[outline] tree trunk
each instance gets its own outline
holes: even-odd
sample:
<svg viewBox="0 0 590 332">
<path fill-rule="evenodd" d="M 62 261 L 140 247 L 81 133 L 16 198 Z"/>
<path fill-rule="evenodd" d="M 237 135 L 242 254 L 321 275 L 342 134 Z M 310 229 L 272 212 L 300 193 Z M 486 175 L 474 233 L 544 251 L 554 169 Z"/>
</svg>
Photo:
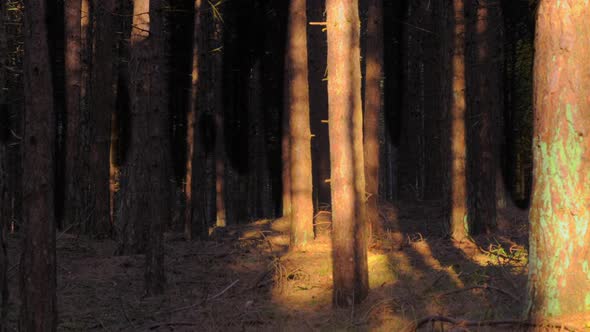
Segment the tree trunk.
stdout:
<svg viewBox="0 0 590 332">
<path fill-rule="evenodd" d="M 193 181 L 198 180 L 192 176 L 199 176 L 194 172 L 197 170 L 192 167 L 197 167 L 195 159 L 195 147 L 198 146 L 197 140 L 198 136 L 196 133 L 196 121 L 199 110 L 199 101 L 200 97 L 199 92 L 200 69 L 201 35 L 201 4 L 202 0 L 194 0 L 194 16 L 192 66 L 192 74 L 191 89 L 187 114 L 187 153 L 185 183 L 185 197 L 186 201 L 185 212 L 185 237 L 189 240 L 193 240 L 193 230 L 197 235 L 202 234 L 204 227 L 198 227 L 198 225 L 193 225 L 193 220 L 194 211 L 198 207 L 193 205 L 193 203 L 199 203 L 193 200 Z"/>
<path fill-rule="evenodd" d="M 465 72 L 465 17 L 464 4 L 465 0 L 453 0 L 454 24 L 453 23 L 454 32 L 454 39 L 452 51 L 452 75 L 453 79 L 451 111 L 451 193 L 450 234 L 452 238 L 458 241 L 462 241 L 468 237 L 467 183 L 466 172 L 466 131 L 465 120 L 466 106 L 465 91 L 466 87 Z"/>
<path fill-rule="evenodd" d="M 289 114 L 285 111 L 282 116 L 282 146 L 281 144 L 282 153 L 281 157 L 282 161 L 282 212 L 283 218 L 290 218 L 292 209 L 291 202 L 291 179 L 290 152 L 291 154 L 290 143 Z"/>
<path fill-rule="evenodd" d="M 9 117 L 7 103 L 7 73 L 4 66 L 8 65 L 7 50 L 7 32 L 5 26 L 6 5 L 4 1 L 0 3 L 0 332 L 7 331 L 8 295 L 7 269 L 9 263 L 6 250 L 6 235 L 9 228 L 9 222 L 10 218 L 9 211 L 10 202 L 8 190 L 8 150 L 7 145 L 10 133 L 9 130 Z"/>
<path fill-rule="evenodd" d="M 291 0 L 290 4 L 285 66 L 286 78 L 285 115 L 289 120 L 289 131 L 290 151 L 289 155 L 291 212 L 291 232 L 290 245 L 291 249 L 304 248 L 313 238 L 313 201 L 312 197 L 313 191 L 312 176 L 311 143 L 308 76 L 306 0 Z"/>
<path fill-rule="evenodd" d="M 590 16 L 590 7 L 582 1 L 568 0 L 556 1 L 542 0 L 539 7 L 535 43 L 534 90 L 534 107 L 535 111 L 533 154 L 534 158 L 534 185 L 530 217 L 528 306 L 527 313 L 532 320 L 560 319 L 567 323 L 570 317 L 587 315 L 590 296 L 588 243 L 590 243 L 590 231 L 587 224 L 590 219 L 590 121 L 590 100 L 587 96 L 590 86 L 590 63 L 587 59 L 590 49 L 590 32 L 587 21 Z"/>
<path fill-rule="evenodd" d="M 383 230 L 380 222 L 378 206 L 379 196 L 380 136 L 380 119 L 382 119 L 382 92 L 381 90 L 383 78 L 383 5 L 382 0 L 368 0 L 366 51 L 365 94 L 364 125 L 363 132 L 364 142 L 366 186 L 367 198 L 367 222 L 370 228 L 368 234 L 370 242 L 374 232 L 381 236 Z"/>
<path fill-rule="evenodd" d="M 474 234 L 489 233 L 496 229 L 496 192 L 497 170 L 499 166 L 500 142 L 500 121 L 503 110 L 502 67 L 503 44 L 501 22 L 503 22 L 500 3 L 490 0 L 470 1 L 468 10 L 469 22 L 467 32 L 470 37 L 469 50 L 467 94 L 471 134 L 469 141 L 469 183 L 471 184 L 469 210 L 470 231 Z"/>
<path fill-rule="evenodd" d="M 25 122 L 25 135 L 22 142 L 23 154 L 23 188 L 24 222 L 23 247 L 20 264 L 21 309 L 19 323 L 19 331 L 55 331 L 57 326 L 56 273 L 55 234 L 54 176 L 55 166 L 55 115 L 53 111 L 53 92 L 48 42 L 47 9 L 44 1 L 34 1 L 26 0 L 25 5 L 25 42 L 24 71 Z"/>
<path fill-rule="evenodd" d="M 82 0 L 68 0 L 64 2 L 65 14 L 65 71 L 66 93 L 66 102 L 65 173 L 65 190 L 64 221 L 61 225 L 65 228 L 76 223 L 80 220 L 81 201 L 80 196 L 82 189 L 79 163 L 80 153 L 81 108 L 82 64 L 81 52 L 82 44 Z"/>
<path fill-rule="evenodd" d="M 337 306 L 349 306 L 355 303 L 360 303 L 368 294 L 367 237 L 367 227 L 365 219 L 365 185 L 363 148 L 360 55 L 358 0 L 327 0 L 328 59 L 329 132 L 330 140 L 333 240 L 333 276 L 334 282 L 333 303 Z"/>
<path fill-rule="evenodd" d="M 90 217 L 82 226 L 83 232 L 87 234 L 100 237 L 110 234 L 111 230 L 110 219 L 110 144 L 112 115 L 115 107 L 114 82 L 114 58 L 115 34 L 113 14 L 115 10 L 115 0 L 94 0 L 94 16 L 95 22 L 93 60 L 91 89 L 89 95 L 89 111 L 90 149 L 90 199 L 89 203 Z"/>
</svg>

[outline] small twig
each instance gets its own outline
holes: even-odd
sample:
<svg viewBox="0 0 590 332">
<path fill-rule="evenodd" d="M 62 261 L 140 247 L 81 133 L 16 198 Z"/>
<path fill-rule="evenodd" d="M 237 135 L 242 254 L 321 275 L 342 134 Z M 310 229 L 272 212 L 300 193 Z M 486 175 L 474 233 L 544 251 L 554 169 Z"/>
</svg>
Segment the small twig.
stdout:
<svg viewBox="0 0 590 332">
<path fill-rule="evenodd" d="M 427 316 L 409 325 L 401 331 L 406 332 L 413 332 L 418 330 L 422 326 L 430 322 L 442 322 L 451 324 L 462 327 L 468 327 L 495 326 L 508 325 L 526 327 L 540 327 L 558 329 L 573 332 L 580 331 L 576 329 L 563 324 L 544 322 L 534 322 L 523 320 L 500 320 L 474 321 L 458 319 L 444 316 L 438 316 Z"/>
<path fill-rule="evenodd" d="M 475 289 L 478 289 L 493 290 L 500 293 L 505 295 L 511 298 L 516 302 L 520 302 L 520 299 L 511 294 L 506 291 L 496 287 L 485 285 L 475 285 L 477 286 L 472 286 L 464 288 L 453 290 L 436 295 L 437 296 L 439 297 L 448 295 L 458 293 Z"/>
<path fill-rule="evenodd" d="M 259 232 L 264 239 L 268 244 L 271 255 L 275 256 L 274 255 L 271 241 L 267 238 L 263 231 L 261 231 Z"/>
<path fill-rule="evenodd" d="M 153 330 L 159 327 L 164 326 L 198 326 L 202 325 L 198 323 L 184 322 L 160 322 L 162 323 L 157 323 L 152 325 L 147 329 L 152 330 Z"/>
<path fill-rule="evenodd" d="M 182 307 L 165 312 L 159 312 L 162 313 L 172 313 L 191 309 L 202 305 L 209 301 L 213 300 L 221 296 L 236 284 L 240 281 L 237 279 L 218 293 L 199 302 L 188 306 Z"/>
</svg>

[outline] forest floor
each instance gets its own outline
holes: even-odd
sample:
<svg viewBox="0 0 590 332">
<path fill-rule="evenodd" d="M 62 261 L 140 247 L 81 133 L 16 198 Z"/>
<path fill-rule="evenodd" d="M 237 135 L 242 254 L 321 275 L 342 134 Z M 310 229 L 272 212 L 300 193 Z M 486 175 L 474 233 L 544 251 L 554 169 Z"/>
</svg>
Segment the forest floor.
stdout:
<svg viewBox="0 0 590 332">
<path fill-rule="evenodd" d="M 116 242 L 90 240 L 62 233 L 57 241 L 58 277 L 59 331 L 251 331 L 265 330 L 280 331 L 315 331 L 352 330 L 401 331 L 428 315 L 439 315 L 461 320 L 495 320 L 518 319 L 522 316 L 526 286 L 527 212 L 513 207 L 500 212 L 500 231 L 494 237 L 475 238 L 477 245 L 457 245 L 444 238 L 444 213 L 435 201 L 418 205 L 400 204 L 405 209 L 399 210 L 383 205 L 381 214 L 388 230 L 386 238 L 377 239 L 369 252 L 370 293 L 362 305 L 347 309 L 332 310 L 332 270 L 329 212 L 322 212 L 315 217 L 319 235 L 315 243 L 304 252 L 288 253 L 288 224 L 283 220 L 265 220 L 215 231 L 209 242 L 186 242 L 180 234 L 166 234 L 167 292 L 161 297 L 143 297 L 143 256 L 113 256 Z M 15 328 L 18 308 L 18 268 L 16 264 L 21 241 L 12 236 L 9 240 L 11 304 L 10 320 Z M 470 326 L 463 328 L 438 322 L 425 324 L 420 331 L 520 331 L 515 325 L 499 327 Z"/>
</svg>

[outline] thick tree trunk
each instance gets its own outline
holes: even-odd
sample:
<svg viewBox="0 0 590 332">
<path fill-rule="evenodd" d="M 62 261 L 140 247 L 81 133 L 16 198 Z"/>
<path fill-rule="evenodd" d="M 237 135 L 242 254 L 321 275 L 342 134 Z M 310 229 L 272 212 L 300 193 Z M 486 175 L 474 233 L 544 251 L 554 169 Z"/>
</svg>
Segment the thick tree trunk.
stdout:
<svg viewBox="0 0 590 332">
<path fill-rule="evenodd" d="M 450 236 L 457 241 L 462 241 L 468 237 L 467 182 L 466 173 L 466 131 L 465 120 L 466 106 L 465 91 L 466 87 L 465 72 L 465 13 L 464 4 L 465 0 L 453 0 L 453 6 L 454 20 L 453 24 L 454 34 L 454 39 L 452 51 L 452 75 L 453 79 L 451 111 L 451 177 Z"/>
<path fill-rule="evenodd" d="M 333 274 L 334 284 L 333 303 L 337 306 L 349 306 L 355 303 L 360 303 L 368 294 L 367 237 L 367 227 L 365 217 L 365 185 L 363 148 L 360 55 L 360 46 L 358 4 L 358 0 L 327 0 L 328 59 L 328 74 L 329 118 L 331 169 L 333 238 Z"/>
<path fill-rule="evenodd" d="M 90 217 L 82 226 L 83 232 L 95 236 L 104 236 L 110 234 L 111 230 L 110 219 L 110 144 L 112 115 L 115 107 L 114 82 L 114 58 L 115 34 L 113 14 L 116 8 L 114 0 L 94 0 L 94 17 L 95 21 L 94 38 L 94 43 L 91 91 L 89 91 L 89 107 L 90 151 L 90 199 L 89 203 Z"/>
<path fill-rule="evenodd" d="M 365 167 L 367 202 L 367 222 L 370 228 L 368 235 L 370 240 L 374 233 L 381 235 L 383 231 L 380 221 L 378 206 L 379 198 L 380 137 L 380 119 L 382 119 L 382 93 L 383 69 L 383 5 L 382 0 L 368 0 L 366 50 L 365 95 L 364 124 L 363 133 L 364 141 Z"/>
<path fill-rule="evenodd" d="M 528 308 L 527 314 L 532 320 L 560 319 L 567 323 L 572 316 L 583 317 L 587 315 L 590 296 L 589 267 L 589 255 L 590 231 L 587 224 L 590 219 L 590 121 L 590 100 L 587 95 L 590 88 L 590 63 L 587 58 L 590 51 L 590 32 L 587 21 L 590 16 L 590 7 L 582 1 L 570 0 L 542 0 L 539 7 L 535 43 L 534 90 L 534 108 L 536 112 L 534 127 L 534 183 L 530 217 Z"/>
<path fill-rule="evenodd" d="M 286 93 L 285 100 L 285 116 L 289 116 L 289 131 L 290 151 L 289 155 L 291 202 L 291 234 L 290 245 L 291 249 L 304 248 L 313 238 L 313 193 L 309 101 L 308 70 L 307 41 L 307 27 L 306 0 L 290 0 L 287 42 L 285 89 Z"/>
<path fill-rule="evenodd" d="M 25 49 L 24 64 L 25 134 L 22 141 L 23 155 L 23 173 L 27 176 L 23 177 L 24 219 L 23 250 L 21 255 L 20 268 L 21 306 L 19 325 L 20 331 L 55 331 L 57 326 L 56 273 L 55 233 L 54 177 L 55 165 L 55 115 L 53 111 L 53 92 L 48 42 L 47 9 L 44 1 L 34 1 L 26 0 L 25 5 Z"/>
</svg>

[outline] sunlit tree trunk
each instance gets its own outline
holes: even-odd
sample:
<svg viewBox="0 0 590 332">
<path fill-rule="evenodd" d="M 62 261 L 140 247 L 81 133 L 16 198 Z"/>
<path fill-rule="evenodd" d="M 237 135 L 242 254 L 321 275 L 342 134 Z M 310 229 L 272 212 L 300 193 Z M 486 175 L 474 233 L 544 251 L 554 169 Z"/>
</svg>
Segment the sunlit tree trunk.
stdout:
<svg viewBox="0 0 590 332">
<path fill-rule="evenodd" d="M 48 42 L 47 9 L 45 2 L 26 0 L 25 5 L 25 43 L 24 68 L 25 132 L 22 143 L 23 153 L 23 191 L 24 219 L 23 246 L 20 264 L 21 307 L 20 312 L 19 331 L 55 331 L 57 326 L 56 273 L 54 188 L 55 154 L 55 115 L 53 111 L 53 93 Z"/>
<path fill-rule="evenodd" d="M 367 202 L 367 222 L 370 228 L 368 235 L 370 239 L 374 233 L 381 234 L 383 230 L 380 223 L 378 205 L 379 184 L 380 146 L 379 141 L 382 106 L 383 57 L 383 5 L 382 0 L 368 0 L 367 24 L 366 51 L 365 95 L 364 124 L 363 136 L 364 140 L 365 167 Z"/>
<path fill-rule="evenodd" d="M 590 219 L 590 126 L 590 100 L 587 95 L 590 88 L 590 30 L 587 22 L 590 15 L 590 6 L 583 1 L 569 0 L 554 1 L 542 0 L 538 9 L 537 26 L 535 42 L 534 89 L 534 106 L 535 112 L 533 153 L 534 161 L 534 182 L 530 215 L 528 305 L 527 313 L 532 320 L 558 319 L 568 323 L 571 317 L 587 317 L 590 300 L 590 254 L 587 247 L 590 242 L 590 231 L 587 224 Z"/>
<path fill-rule="evenodd" d="M 7 32 L 5 26 L 6 5 L 4 1 L 0 3 L 0 206 L 0 332 L 7 331 L 8 295 L 7 271 L 9 263 L 6 250 L 6 235 L 8 231 L 10 217 L 9 212 L 10 202 L 8 190 L 8 152 L 7 145 L 10 133 L 9 130 L 9 121 L 8 108 L 5 106 L 7 102 L 7 74 L 4 68 L 8 64 L 7 60 Z"/>
<path fill-rule="evenodd" d="M 285 110 L 284 115 L 289 118 L 289 131 L 290 151 L 289 155 L 291 202 L 291 236 L 290 243 L 291 249 L 304 248 L 313 238 L 313 204 L 312 195 L 313 191 L 312 176 L 311 143 L 309 104 L 308 67 L 307 48 L 307 27 L 306 0 L 291 0 L 290 4 L 285 66 L 286 66 L 285 99 Z"/>
<path fill-rule="evenodd" d="M 454 32 L 454 37 L 452 53 L 452 73 L 453 81 L 452 86 L 451 119 L 451 179 L 450 234 L 452 238 L 458 241 L 464 240 L 468 235 L 467 183 L 466 174 L 466 134 L 465 119 L 466 107 L 465 90 L 466 86 L 465 75 L 465 21 L 464 0 L 453 0 L 453 4 L 454 22 L 453 26 Z"/>
<path fill-rule="evenodd" d="M 87 220 L 82 226 L 85 233 L 96 236 L 102 236 L 110 234 L 110 149 L 111 123 L 115 105 L 114 84 L 114 56 L 115 34 L 113 14 L 115 10 L 115 0 L 94 0 L 93 5 L 95 25 L 93 38 L 94 42 L 92 75 L 89 96 L 89 108 L 90 152 L 90 170 L 91 174 L 90 187 L 89 207 L 91 211 Z"/>
<path fill-rule="evenodd" d="M 281 144 L 282 153 L 281 157 L 282 161 L 282 214 L 284 218 L 290 218 L 291 214 L 291 177 L 290 173 L 291 169 L 290 164 L 290 142 L 289 115 L 284 111 L 282 119 L 282 146 Z"/>
<path fill-rule="evenodd" d="M 333 241 L 333 276 L 334 282 L 333 303 L 337 306 L 348 306 L 362 301 L 368 294 L 367 240 L 367 227 L 365 219 L 365 184 L 363 148 L 360 55 L 360 29 L 357 0 L 328 0 L 326 4 L 327 12 L 328 54 L 328 84 L 332 203 Z"/>
<path fill-rule="evenodd" d="M 190 240 L 193 239 L 193 230 L 198 234 L 202 233 L 205 227 L 197 227 L 197 225 L 193 225 L 193 210 L 199 207 L 193 206 L 197 203 L 193 198 L 193 176 L 199 174 L 194 174 L 193 164 L 195 161 L 195 147 L 197 146 L 196 123 L 200 95 L 199 94 L 199 73 L 200 60 L 201 21 L 200 17 L 202 0 L 194 0 L 194 15 L 192 64 L 191 83 L 191 89 L 187 114 L 187 153 L 185 183 L 185 197 L 186 201 L 185 214 L 185 237 Z M 199 221 L 195 220 L 195 223 Z"/>
</svg>

